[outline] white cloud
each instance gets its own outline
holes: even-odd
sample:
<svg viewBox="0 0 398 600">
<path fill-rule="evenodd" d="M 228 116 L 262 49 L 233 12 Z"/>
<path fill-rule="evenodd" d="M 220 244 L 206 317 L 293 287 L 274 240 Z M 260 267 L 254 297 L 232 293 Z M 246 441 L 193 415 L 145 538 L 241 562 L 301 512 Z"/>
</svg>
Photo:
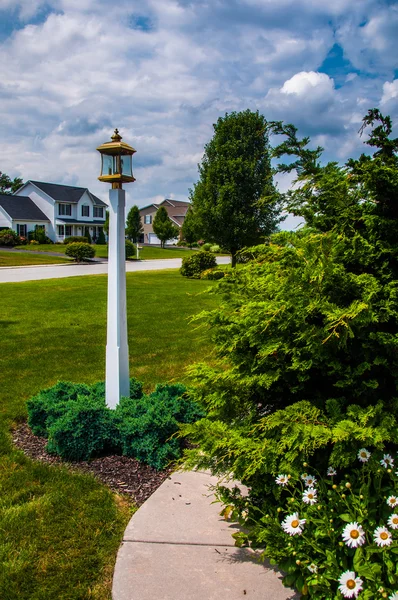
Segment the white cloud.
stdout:
<svg viewBox="0 0 398 600">
<path fill-rule="evenodd" d="M 99 159 L 95 151 L 96 146 L 108 139 L 114 127 L 119 127 L 125 139 L 136 147 L 136 184 L 126 187 L 130 200 L 142 205 L 168 194 L 183 199 L 197 177 L 197 163 L 201 160 L 204 145 L 213 134 L 212 124 L 227 111 L 250 109 L 262 111 L 267 119 L 280 119 L 297 124 L 300 134 L 316 136 L 327 149 L 329 158 L 346 158 L 345 152 L 357 152 L 361 142 L 357 137 L 358 123 L 369 108 L 380 103 L 388 108 L 396 101 L 396 81 L 391 73 L 384 74 L 394 55 L 391 27 L 397 12 L 392 8 L 375 11 L 372 0 L 362 0 L 361 5 L 344 0 L 327 3 L 308 0 L 221 0 L 211 4 L 206 0 L 149 0 L 144 4 L 135 0 L 120 0 L 110 8 L 109 0 L 0 0 L 0 11 L 18 9 L 20 18 L 27 22 L 45 11 L 52 10 L 40 24 L 27 24 L 0 42 L 1 81 L 0 132 L 7 145 L 3 147 L 0 169 L 14 176 L 85 185 L 103 197 L 107 189 L 97 181 Z M 333 79 L 318 69 L 337 39 L 342 44 L 344 52 L 354 64 L 369 70 L 380 68 L 383 74 L 370 78 L 348 72 L 344 85 L 336 89 Z M 149 31 L 133 28 L 138 17 L 148 18 Z"/>
<path fill-rule="evenodd" d="M 398 99 L 398 79 L 393 80 L 395 81 L 389 82 L 385 82 L 383 86 L 383 94 L 381 99 L 380 104 L 383 105 L 392 100 Z"/>
</svg>

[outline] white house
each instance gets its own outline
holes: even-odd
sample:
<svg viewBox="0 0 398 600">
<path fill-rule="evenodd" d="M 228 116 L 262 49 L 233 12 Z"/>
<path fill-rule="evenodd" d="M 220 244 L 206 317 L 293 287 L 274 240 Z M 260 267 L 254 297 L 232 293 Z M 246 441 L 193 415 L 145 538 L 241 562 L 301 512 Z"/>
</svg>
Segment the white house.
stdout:
<svg viewBox="0 0 398 600">
<path fill-rule="evenodd" d="M 49 228 L 50 222 L 48 218 L 28 196 L 19 196 L 17 200 L 13 195 L 0 194 L 0 229 L 13 229 L 19 236 L 27 237 L 27 232 L 36 228 L 41 228 L 46 230 Z"/>
<path fill-rule="evenodd" d="M 88 228 L 91 236 L 94 240 L 98 237 L 99 233 L 105 222 L 105 213 L 107 205 L 86 188 L 49 183 L 29 180 L 12 196 L 7 196 L 15 201 L 15 207 L 21 201 L 26 204 L 27 196 L 40 212 L 46 221 L 34 222 L 40 226 L 44 225 L 46 234 L 53 242 L 60 241 L 69 236 L 84 236 L 85 227 Z M 23 230 L 27 232 L 34 229 L 33 220 L 23 217 L 23 210 L 21 205 L 18 214 L 20 227 L 12 226 L 20 235 L 24 235 Z"/>
</svg>

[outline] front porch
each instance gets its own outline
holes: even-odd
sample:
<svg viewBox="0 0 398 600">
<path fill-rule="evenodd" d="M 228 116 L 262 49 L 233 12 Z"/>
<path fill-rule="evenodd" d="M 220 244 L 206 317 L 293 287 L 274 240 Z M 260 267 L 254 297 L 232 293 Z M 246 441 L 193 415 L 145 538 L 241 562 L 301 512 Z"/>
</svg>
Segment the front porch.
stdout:
<svg viewBox="0 0 398 600">
<path fill-rule="evenodd" d="M 56 222 L 56 242 L 63 242 L 65 238 L 72 236 L 79 237 L 84 237 L 86 228 L 88 230 L 91 237 L 94 242 L 98 237 L 101 229 L 103 229 L 104 222 L 99 223 L 101 224 L 90 222 L 74 222 L 74 223 L 58 220 Z"/>
</svg>

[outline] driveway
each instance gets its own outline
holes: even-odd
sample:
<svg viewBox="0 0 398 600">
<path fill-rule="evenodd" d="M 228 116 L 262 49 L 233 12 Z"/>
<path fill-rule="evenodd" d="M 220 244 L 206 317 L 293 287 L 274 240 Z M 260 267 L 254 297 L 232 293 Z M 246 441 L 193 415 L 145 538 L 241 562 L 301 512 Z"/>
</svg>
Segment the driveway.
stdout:
<svg viewBox="0 0 398 600">
<path fill-rule="evenodd" d="M 8 267 L 4 267 L 0 268 L 0 283 L 6 283 L 69 277 L 74 276 L 106 274 L 108 270 L 108 263 L 66 264 L 42 266 Z M 177 269 L 181 267 L 182 259 L 164 259 L 160 260 L 151 260 L 126 262 L 126 271 L 130 272 L 160 270 L 171 269 Z M 217 257 L 217 264 L 228 264 L 230 261 L 230 257 Z"/>
</svg>

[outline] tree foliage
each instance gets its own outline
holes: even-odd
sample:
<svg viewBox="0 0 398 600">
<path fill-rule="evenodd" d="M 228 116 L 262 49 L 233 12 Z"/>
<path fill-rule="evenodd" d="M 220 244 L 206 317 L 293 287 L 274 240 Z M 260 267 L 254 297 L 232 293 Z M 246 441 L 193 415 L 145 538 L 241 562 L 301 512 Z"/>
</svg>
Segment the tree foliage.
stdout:
<svg viewBox="0 0 398 600">
<path fill-rule="evenodd" d="M 185 216 L 184 221 L 182 227 L 182 237 L 187 243 L 191 249 L 193 244 L 198 240 L 198 224 L 194 212 L 191 207 L 189 207 Z"/>
<path fill-rule="evenodd" d="M 164 206 L 160 206 L 155 215 L 153 222 L 153 230 L 161 242 L 161 247 L 164 248 L 166 242 L 171 239 L 177 238 L 179 234 L 179 228 L 173 224 L 171 220 L 168 215 L 167 211 Z"/>
<path fill-rule="evenodd" d="M 130 210 L 127 216 L 127 220 L 126 233 L 127 238 L 135 243 L 138 243 L 139 238 L 143 231 L 143 227 L 139 210 L 138 206 L 134 205 Z"/>
<path fill-rule="evenodd" d="M 267 124 L 264 117 L 257 112 L 246 111 L 238 113 L 234 112 L 219 118 L 214 126 L 214 136 L 205 147 L 205 153 L 199 168 L 199 180 L 191 191 L 190 196 L 201 236 L 208 241 L 215 242 L 231 253 L 234 266 L 237 252 L 246 246 L 257 243 L 276 230 L 280 211 L 278 194 L 273 186 L 267 130 Z"/>
<path fill-rule="evenodd" d="M 12 179 L 4 173 L 0 171 L 0 193 L 4 194 L 8 194 L 10 195 L 15 193 L 23 184 L 22 178 L 15 177 L 17 178 Z"/>
<path fill-rule="evenodd" d="M 193 458 L 218 471 L 231 471 L 259 492 L 265 473 L 276 473 L 288 463 L 295 468 L 317 450 L 312 462 L 316 468 L 325 466 L 331 458 L 344 465 L 365 442 L 381 449 L 397 449 L 396 420 L 398 401 L 398 297 L 396 240 L 398 233 L 395 209 L 398 190 L 396 141 L 388 138 L 389 120 L 376 111 L 369 111 L 363 124 L 373 126 L 369 140 L 376 151 L 371 157 L 363 155 L 341 167 L 334 163 L 321 166 L 320 149 L 306 150 L 309 140 L 297 141 L 296 128 L 274 123 L 286 140 L 274 150 L 276 155 L 288 154 L 296 159 L 293 167 L 301 184 L 286 194 L 286 203 L 308 219 L 309 224 L 299 232 L 274 234 L 269 243 L 242 252 L 247 262 L 237 271 L 226 274 L 217 287 L 223 298 L 220 308 L 200 316 L 210 326 L 218 355 L 219 365 L 195 365 L 190 370 L 196 384 L 195 396 L 207 410 L 208 417 L 192 427 L 189 433 L 200 449 L 192 452 Z M 286 427 L 263 428 L 261 422 L 274 416 Z M 264 456 L 257 465 L 249 451 L 260 443 Z M 319 412 L 318 417 L 301 419 L 305 406 Z M 290 165 L 282 165 L 281 170 L 290 170 Z"/>
</svg>

